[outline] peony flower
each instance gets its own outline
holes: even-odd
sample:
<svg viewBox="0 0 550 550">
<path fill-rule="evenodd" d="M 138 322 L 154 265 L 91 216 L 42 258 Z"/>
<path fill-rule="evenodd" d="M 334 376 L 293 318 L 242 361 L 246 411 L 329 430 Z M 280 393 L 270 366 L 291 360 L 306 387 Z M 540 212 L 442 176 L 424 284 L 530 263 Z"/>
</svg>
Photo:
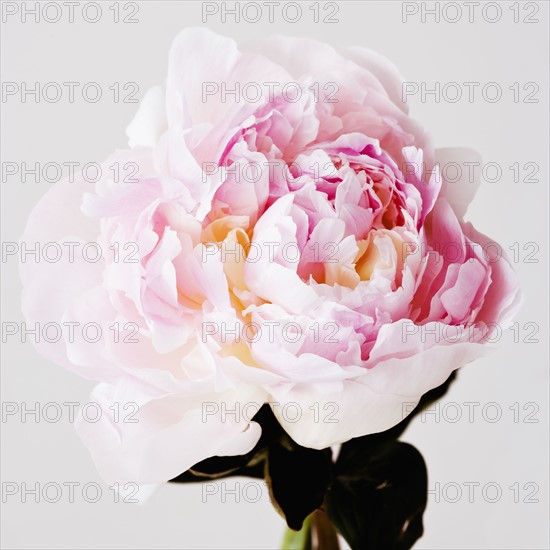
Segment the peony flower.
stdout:
<svg viewBox="0 0 550 550">
<path fill-rule="evenodd" d="M 403 419 L 405 403 L 417 403 L 423 394 L 444 382 L 454 370 L 484 354 L 493 326 L 508 324 L 519 303 L 518 282 L 509 263 L 463 216 L 476 187 L 465 181 L 444 182 L 437 163 L 469 161 L 474 153 L 463 149 L 435 150 L 400 98 L 402 81 L 396 69 L 378 53 L 360 48 L 336 49 L 309 39 L 274 37 L 241 51 L 234 41 L 201 28 L 182 31 L 171 48 L 166 86 L 149 90 L 128 130 L 130 149 L 116 152 L 103 164 L 102 176 L 95 184 L 83 180 L 58 183 L 43 197 L 30 216 L 22 241 L 33 243 L 70 242 L 77 248 L 95 242 L 103 254 L 95 264 L 64 247 L 60 262 L 20 265 L 24 288 L 23 309 L 28 322 L 80 326 L 93 322 L 103 336 L 96 341 L 77 329 L 71 338 L 37 344 L 42 354 L 98 384 L 91 397 L 104 411 L 97 423 L 80 416 L 76 427 L 105 479 L 147 483 L 169 480 L 207 457 L 246 454 L 256 445 L 262 431 L 252 414 L 267 402 L 285 431 L 301 446 L 320 449 L 391 428 Z M 112 417 L 113 403 L 138 407 L 134 422 Z M 114 178 L 111 166 L 134 167 L 131 179 Z"/>
</svg>

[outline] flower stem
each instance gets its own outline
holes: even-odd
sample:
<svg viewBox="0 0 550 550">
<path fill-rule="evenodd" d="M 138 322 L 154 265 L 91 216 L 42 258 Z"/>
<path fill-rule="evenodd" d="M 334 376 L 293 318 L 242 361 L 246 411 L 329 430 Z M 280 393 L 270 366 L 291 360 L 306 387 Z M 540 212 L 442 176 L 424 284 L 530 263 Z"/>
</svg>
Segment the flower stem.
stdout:
<svg viewBox="0 0 550 550">
<path fill-rule="evenodd" d="M 337 533 L 328 516 L 324 510 L 319 509 L 312 513 L 312 526 L 311 533 L 312 545 L 311 543 L 312 550 L 340 550 L 339 542 Z"/>
<path fill-rule="evenodd" d="M 316 510 L 306 518 L 300 531 L 295 531 L 289 528 L 287 528 L 282 545 L 282 550 L 340 550 L 337 534 L 325 511 L 319 509 Z"/>
</svg>

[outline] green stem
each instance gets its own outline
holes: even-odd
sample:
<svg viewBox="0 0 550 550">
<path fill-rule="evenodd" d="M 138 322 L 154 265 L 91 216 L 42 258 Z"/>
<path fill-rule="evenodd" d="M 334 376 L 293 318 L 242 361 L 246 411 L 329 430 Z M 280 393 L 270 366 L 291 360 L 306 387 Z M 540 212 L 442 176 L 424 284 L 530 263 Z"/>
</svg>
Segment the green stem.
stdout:
<svg viewBox="0 0 550 550">
<path fill-rule="evenodd" d="M 334 527 L 327 514 L 324 510 L 319 509 L 312 513 L 312 550 L 340 550 L 337 532 Z"/>
<path fill-rule="evenodd" d="M 296 531 L 287 527 L 282 544 L 282 550 L 312 550 L 311 545 L 311 521 L 312 515 L 309 515 L 304 521 L 301 531 Z"/>
<path fill-rule="evenodd" d="M 282 550 L 340 550 L 337 533 L 324 510 L 316 510 L 306 518 L 300 531 L 295 531 L 289 528 L 287 528 L 282 545 Z"/>
</svg>

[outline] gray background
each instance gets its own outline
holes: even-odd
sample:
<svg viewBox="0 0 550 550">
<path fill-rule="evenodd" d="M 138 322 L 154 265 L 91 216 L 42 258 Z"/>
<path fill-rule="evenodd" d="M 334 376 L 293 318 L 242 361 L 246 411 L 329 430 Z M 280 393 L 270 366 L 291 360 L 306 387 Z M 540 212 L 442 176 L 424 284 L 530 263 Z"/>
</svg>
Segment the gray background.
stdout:
<svg viewBox="0 0 550 550">
<path fill-rule="evenodd" d="M 548 3 L 537 2 L 539 24 L 514 23 L 510 3 L 502 2 L 502 20 L 492 24 L 485 21 L 478 10 L 473 24 L 465 16 L 457 23 L 421 21 L 419 14 L 402 23 L 402 2 L 342 2 L 336 24 L 315 24 L 305 6 L 303 19 L 293 25 L 278 17 L 274 24 L 210 20 L 208 27 L 242 41 L 277 32 L 320 39 L 335 45 L 361 45 L 378 50 L 398 65 L 407 80 L 419 82 L 498 82 L 504 91 L 502 100 L 492 105 L 477 94 L 475 102 L 421 102 L 418 95 L 410 100 L 412 115 L 429 130 L 437 147 L 463 145 L 477 149 L 485 159 L 504 166 L 503 177 L 498 183 L 484 182 L 466 218 L 505 247 L 532 242 L 540 247 L 535 263 L 515 263 L 526 297 L 517 322 L 539 324 L 538 343 L 524 343 L 526 332 L 521 330 L 519 344 L 507 330 L 495 353 L 464 368 L 439 407 L 458 402 L 463 418 L 452 424 L 456 408 L 450 405 L 437 423 L 433 417 L 416 418 L 404 436 L 421 451 L 428 465 L 431 489 L 454 483 L 462 485 L 462 498 L 455 503 L 451 484 L 446 495 L 430 495 L 425 521 L 425 534 L 415 547 L 420 549 L 465 548 L 548 548 L 548 168 Z M 95 504 L 85 502 L 78 491 L 74 504 L 65 496 L 57 503 L 22 503 L 20 494 L 2 503 L 2 546 L 9 549 L 52 548 L 278 548 L 284 525 L 270 505 L 265 490 L 259 502 L 235 502 L 232 495 L 212 497 L 203 503 L 201 486 L 163 485 L 143 504 L 115 503 L 113 493 L 103 484 L 103 497 Z M 95 24 L 83 22 L 77 7 L 75 23 L 23 23 L 15 16 L 2 25 L 2 81 L 96 81 L 106 90 L 113 82 L 138 82 L 141 97 L 147 88 L 164 80 L 170 42 L 183 27 L 202 24 L 200 2 L 139 2 L 138 24 L 114 24 L 108 2 L 102 2 L 103 18 Z M 12 98 L 2 105 L 2 162 L 101 161 L 113 150 L 125 146 L 125 127 L 138 106 L 104 99 L 99 102 L 22 103 Z M 102 483 L 66 415 L 57 424 L 11 417 L 2 423 L 2 482 L 56 482 Z M 2 402 L 87 402 L 91 384 L 40 357 L 31 345 L 12 337 L 2 348 Z M 18 241 L 30 210 L 50 185 L 12 178 L 2 185 L 2 241 Z M 3 264 L 2 321 L 21 321 L 19 280 L 14 259 Z M 537 104 L 514 103 L 508 87 L 515 82 L 536 82 L 540 88 Z M 514 183 L 508 165 L 535 161 L 540 167 L 537 183 Z M 481 487 L 491 481 L 503 488 L 501 500 L 491 504 L 482 497 Z M 488 422 L 480 412 L 483 404 L 496 402 L 504 414 L 497 423 Z M 525 503 L 525 483 L 537 483 L 536 503 Z M 537 404 L 536 423 L 525 423 L 525 403 Z M 465 402 L 480 402 L 471 424 Z M 471 503 L 464 482 L 480 483 Z M 515 503 L 510 486 L 519 482 L 521 502 Z M 519 402 L 521 422 L 515 422 L 510 406 Z M 243 487 L 246 480 L 228 480 L 228 488 Z"/>
</svg>

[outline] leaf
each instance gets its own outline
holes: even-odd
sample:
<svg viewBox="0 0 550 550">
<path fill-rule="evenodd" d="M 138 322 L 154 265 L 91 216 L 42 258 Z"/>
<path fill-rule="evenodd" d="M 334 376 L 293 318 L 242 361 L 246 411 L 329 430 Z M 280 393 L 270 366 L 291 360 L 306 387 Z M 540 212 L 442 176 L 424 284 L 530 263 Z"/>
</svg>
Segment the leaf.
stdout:
<svg viewBox="0 0 550 550">
<path fill-rule="evenodd" d="M 322 505 L 327 489 L 333 478 L 332 449 L 318 450 L 301 447 L 288 437 L 286 443 L 270 445 L 266 468 L 266 479 L 273 504 L 286 521 L 291 529 L 300 530 L 306 517 Z"/>
<path fill-rule="evenodd" d="M 388 548 L 406 549 L 411 547 L 423 532 L 422 517 L 427 501 L 427 475 L 425 463 L 420 453 L 410 445 L 397 441 L 414 417 L 445 394 L 456 377 L 455 370 L 444 383 L 423 395 L 415 409 L 402 421 L 391 429 L 375 434 L 353 439 L 342 445 L 336 466 L 336 479 L 327 496 L 327 510 L 332 521 L 353 548 L 369 549 Z"/>
<path fill-rule="evenodd" d="M 213 479 L 220 479 L 231 476 L 244 476 L 262 479 L 264 477 L 265 463 L 268 446 L 282 437 L 285 433 L 273 414 L 269 406 L 265 404 L 252 419 L 263 427 L 261 437 L 253 449 L 247 454 L 235 456 L 214 456 L 197 463 L 191 468 L 170 481 L 178 483 L 207 481 Z"/>
<path fill-rule="evenodd" d="M 256 449 L 245 455 L 221 457 L 217 456 L 209 458 L 198 463 L 190 469 L 169 481 L 178 483 L 208 481 L 208 480 L 225 478 L 231 476 L 243 476 L 263 479 L 264 473 L 265 450 Z"/>
<path fill-rule="evenodd" d="M 427 500 L 427 474 L 424 461 L 420 453 L 411 445 L 393 440 L 385 441 L 375 436 L 366 436 L 349 441 L 343 445 L 336 466 L 336 478 L 327 495 L 326 504 L 329 517 L 353 549 L 372 550 L 391 548 L 400 550 L 409 549 L 423 533 L 422 515 L 425 509 Z"/>
</svg>

